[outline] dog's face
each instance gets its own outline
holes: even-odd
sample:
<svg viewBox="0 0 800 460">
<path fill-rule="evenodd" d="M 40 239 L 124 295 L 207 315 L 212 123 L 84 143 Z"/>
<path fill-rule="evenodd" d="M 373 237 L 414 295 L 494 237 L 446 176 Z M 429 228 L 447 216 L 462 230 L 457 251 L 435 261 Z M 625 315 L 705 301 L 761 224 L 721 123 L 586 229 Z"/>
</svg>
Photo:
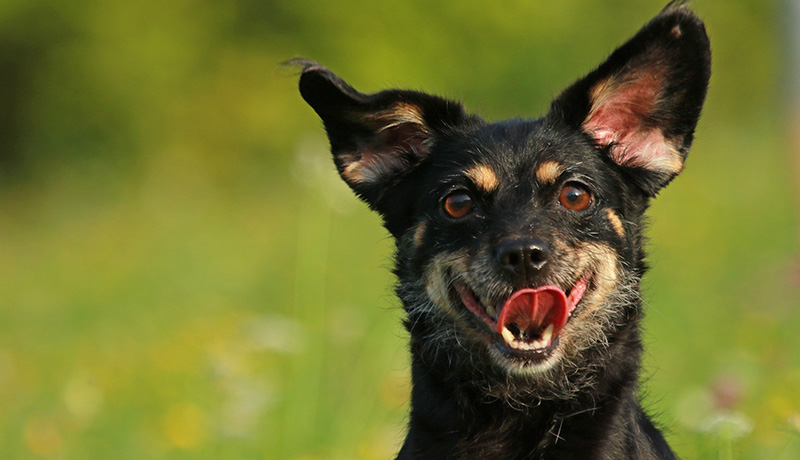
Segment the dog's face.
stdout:
<svg viewBox="0 0 800 460">
<path fill-rule="evenodd" d="M 496 363 L 514 373 L 538 373 L 567 358 L 573 362 L 583 349 L 596 346 L 606 339 L 608 323 L 621 321 L 625 312 L 619 307 L 634 290 L 638 252 L 628 250 L 640 237 L 635 224 L 641 212 L 644 199 L 628 200 L 632 187 L 626 185 L 626 178 L 596 154 L 590 141 L 546 120 L 533 122 L 519 121 L 481 126 L 465 135 L 453 138 L 422 163 L 409 186 L 425 193 L 402 194 L 412 202 L 414 222 L 405 233 L 398 258 L 406 262 L 400 278 L 409 291 L 402 297 L 422 300 L 407 303 L 412 314 L 438 318 L 439 328 L 434 337 L 448 328 L 462 339 L 482 344 Z"/>
<path fill-rule="evenodd" d="M 304 62 L 300 93 L 324 120 L 338 172 L 356 193 L 384 218 L 385 226 L 397 240 L 398 291 L 408 313 L 407 323 L 417 350 L 460 367 L 542 382 L 577 379 L 582 369 L 586 380 L 616 340 L 638 340 L 638 335 L 619 332 L 639 322 L 638 282 L 644 268 L 641 231 L 642 216 L 649 199 L 682 170 L 706 92 L 710 70 L 710 52 L 703 24 L 679 6 L 666 9 L 590 74 L 565 90 L 541 119 L 488 123 L 468 113 L 457 103 L 419 92 L 391 90 L 371 95 L 360 94 L 328 70 L 311 62 Z"/>
</svg>

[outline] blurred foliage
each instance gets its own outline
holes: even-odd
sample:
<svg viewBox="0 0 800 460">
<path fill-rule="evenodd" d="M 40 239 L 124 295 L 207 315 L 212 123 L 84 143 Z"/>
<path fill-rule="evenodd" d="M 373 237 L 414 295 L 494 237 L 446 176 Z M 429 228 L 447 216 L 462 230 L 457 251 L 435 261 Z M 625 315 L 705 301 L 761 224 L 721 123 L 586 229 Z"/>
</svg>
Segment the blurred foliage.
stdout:
<svg viewBox="0 0 800 460">
<path fill-rule="evenodd" d="M 144 458 L 389 459 L 402 439 L 408 387 L 406 346 L 390 274 L 392 244 L 376 218 L 352 197 L 330 165 L 321 124 L 297 94 L 294 75 L 277 64 L 298 54 L 321 61 L 364 92 L 399 85 L 456 97 L 489 119 L 540 114 L 557 91 L 595 65 L 663 6 L 663 1 L 620 0 L 395 2 L 280 0 L 198 1 L 57 1 L 3 0 L 0 4 L 0 380 L 0 457 L 12 459 Z M 800 459 L 800 309 L 796 178 L 785 132 L 778 3 L 764 0 L 695 1 L 697 12 L 706 19 L 714 50 L 714 74 L 706 111 L 685 173 L 661 194 L 651 210 L 651 270 L 646 279 L 648 306 L 645 399 L 683 458 Z"/>
</svg>

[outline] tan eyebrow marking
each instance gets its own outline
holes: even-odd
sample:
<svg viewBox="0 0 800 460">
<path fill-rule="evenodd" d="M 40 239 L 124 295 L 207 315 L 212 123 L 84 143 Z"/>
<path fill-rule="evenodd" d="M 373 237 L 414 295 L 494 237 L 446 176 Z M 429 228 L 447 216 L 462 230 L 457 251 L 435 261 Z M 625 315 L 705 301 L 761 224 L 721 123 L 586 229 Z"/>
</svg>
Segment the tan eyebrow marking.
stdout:
<svg viewBox="0 0 800 460">
<path fill-rule="evenodd" d="M 465 172 L 466 176 L 471 179 L 476 186 L 486 192 L 491 192 L 496 189 L 499 183 L 497 176 L 491 167 L 484 165 L 477 165 L 472 167 Z"/>
<path fill-rule="evenodd" d="M 555 183 L 564 171 L 564 166 L 555 161 L 549 160 L 541 163 L 537 168 L 535 174 L 539 182 L 543 184 L 551 184 Z"/>
<path fill-rule="evenodd" d="M 616 232 L 622 239 L 625 235 L 624 227 L 620 218 L 611 208 L 606 208 L 608 218 L 612 225 L 612 226 Z"/>
</svg>

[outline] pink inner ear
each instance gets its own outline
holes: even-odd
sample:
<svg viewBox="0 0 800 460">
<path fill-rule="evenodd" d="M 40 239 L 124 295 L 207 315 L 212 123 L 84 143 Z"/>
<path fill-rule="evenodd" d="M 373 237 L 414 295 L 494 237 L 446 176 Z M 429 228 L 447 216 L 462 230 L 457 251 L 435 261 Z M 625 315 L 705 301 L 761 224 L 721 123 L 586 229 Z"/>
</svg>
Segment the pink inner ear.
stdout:
<svg viewBox="0 0 800 460">
<path fill-rule="evenodd" d="M 592 109 L 583 125 L 585 130 L 602 146 L 611 146 L 611 158 L 620 165 L 637 166 L 651 169 L 680 171 L 680 157 L 669 144 L 658 126 L 651 125 L 647 122 L 657 104 L 663 81 L 657 74 L 649 73 L 619 82 L 612 78 L 596 85 L 593 89 L 591 95 L 593 103 Z"/>
</svg>

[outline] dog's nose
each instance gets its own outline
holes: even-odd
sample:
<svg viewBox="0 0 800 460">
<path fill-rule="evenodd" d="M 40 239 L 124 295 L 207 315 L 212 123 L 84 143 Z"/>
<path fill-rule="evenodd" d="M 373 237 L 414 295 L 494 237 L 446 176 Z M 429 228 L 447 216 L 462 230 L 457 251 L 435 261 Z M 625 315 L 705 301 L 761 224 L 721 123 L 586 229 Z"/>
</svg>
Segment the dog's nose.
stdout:
<svg viewBox="0 0 800 460">
<path fill-rule="evenodd" d="M 500 266 L 503 270 L 517 277 L 527 281 L 528 278 L 537 272 L 545 265 L 550 254 L 546 244 L 542 240 L 534 238 L 522 238 L 505 241 L 498 246 L 497 253 L 497 259 Z"/>
</svg>

